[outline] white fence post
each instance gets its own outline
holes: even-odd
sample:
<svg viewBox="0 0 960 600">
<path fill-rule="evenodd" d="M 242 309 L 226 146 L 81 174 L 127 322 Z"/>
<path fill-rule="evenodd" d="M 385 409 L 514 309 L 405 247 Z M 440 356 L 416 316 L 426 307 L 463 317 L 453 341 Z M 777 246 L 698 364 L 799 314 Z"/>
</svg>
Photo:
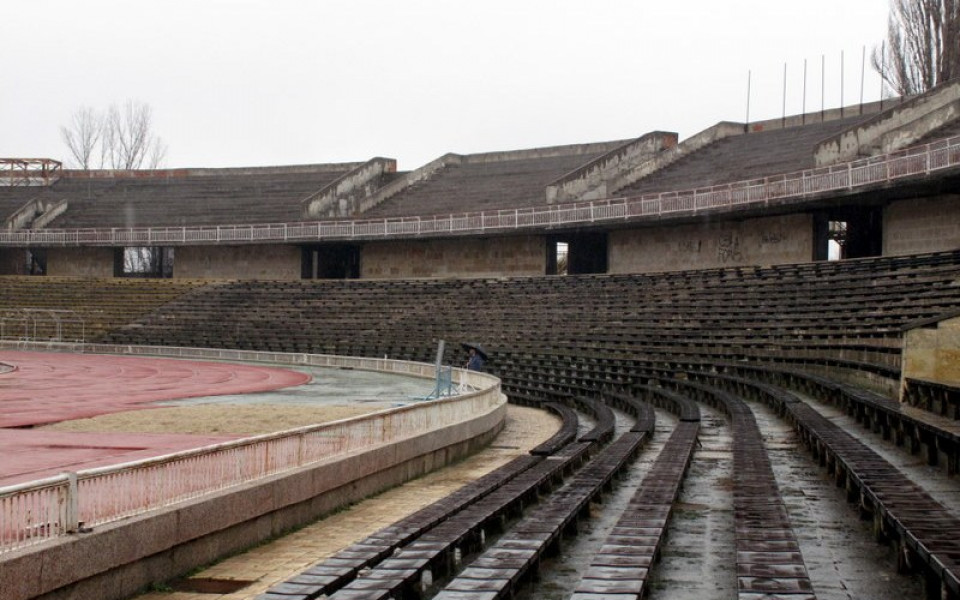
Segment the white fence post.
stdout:
<svg viewBox="0 0 960 600">
<path fill-rule="evenodd" d="M 78 475 L 74 472 L 66 472 L 67 480 L 67 485 L 65 489 L 64 508 L 64 521 L 63 525 L 66 532 L 74 533 L 80 529 L 79 512 Z"/>
</svg>

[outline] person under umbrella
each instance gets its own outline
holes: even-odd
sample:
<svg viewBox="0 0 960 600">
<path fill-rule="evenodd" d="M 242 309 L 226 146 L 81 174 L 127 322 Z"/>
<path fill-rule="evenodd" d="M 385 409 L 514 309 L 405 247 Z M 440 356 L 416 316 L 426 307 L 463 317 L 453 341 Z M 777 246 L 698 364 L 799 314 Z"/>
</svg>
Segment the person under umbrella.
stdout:
<svg viewBox="0 0 960 600">
<path fill-rule="evenodd" d="M 468 351 L 468 359 L 465 365 L 465 369 L 476 371 L 482 371 L 484 364 L 488 358 L 486 353 L 480 345 L 476 344 L 463 343 L 462 346 Z"/>
</svg>

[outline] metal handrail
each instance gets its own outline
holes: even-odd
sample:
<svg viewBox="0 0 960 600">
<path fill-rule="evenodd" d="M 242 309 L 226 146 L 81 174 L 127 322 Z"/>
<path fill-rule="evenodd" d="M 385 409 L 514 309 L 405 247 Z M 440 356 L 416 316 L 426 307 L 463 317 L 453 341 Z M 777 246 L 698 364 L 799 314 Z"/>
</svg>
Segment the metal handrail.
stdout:
<svg viewBox="0 0 960 600">
<path fill-rule="evenodd" d="M 599 222 L 639 220 L 667 215 L 694 214 L 706 210 L 802 200 L 814 195 L 841 190 L 848 191 L 960 166 L 960 135 L 900 151 L 830 166 L 701 188 L 606 199 L 588 202 L 448 215 L 375 219 L 181 227 L 55 229 L 0 231 L 0 246 L 124 246 L 334 241 L 362 240 L 459 234 L 504 232 L 561 225 L 575 226 Z"/>
<path fill-rule="evenodd" d="M 97 526 L 310 465 L 333 460 L 483 416 L 501 408 L 505 400 L 500 391 L 500 380 L 490 375 L 457 369 L 453 370 L 457 381 L 472 392 L 427 402 L 418 402 L 356 417 L 179 452 L 160 457 L 59 475 L 37 481 L 0 488 L 0 553 L 54 539 L 87 526 Z M 299 366 L 346 368 L 410 375 L 430 379 L 435 376 L 435 365 L 396 360 L 309 354 L 192 348 L 136 346 L 0 343 L 0 347 L 62 349 L 89 352 L 219 360 L 237 360 Z"/>
<path fill-rule="evenodd" d="M 86 324 L 84 318 L 74 310 L 64 309 L 24 308 L 0 309 L 0 341 L 10 339 L 27 342 L 61 342 L 82 344 L 85 342 Z M 64 325 L 73 325 L 79 327 L 79 332 L 73 330 L 73 339 L 64 339 Z M 12 330 L 6 326 L 10 321 L 19 326 Z"/>
</svg>

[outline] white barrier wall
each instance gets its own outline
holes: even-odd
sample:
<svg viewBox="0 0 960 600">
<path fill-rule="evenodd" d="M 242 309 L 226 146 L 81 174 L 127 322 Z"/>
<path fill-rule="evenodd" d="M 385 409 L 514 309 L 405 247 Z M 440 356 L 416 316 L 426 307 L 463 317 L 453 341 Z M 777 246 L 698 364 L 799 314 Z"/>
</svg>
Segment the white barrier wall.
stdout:
<svg viewBox="0 0 960 600">
<path fill-rule="evenodd" d="M 0 489 L 0 552 L 39 543 L 75 532 L 81 522 L 88 526 L 97 526 L 286 472 L 355 454 L 490 414 L 506 404 L 496 377 L 457 369 L 453 379 L 471 390 L 458 396 L 421 402 L 335 422 L 249 438 L 122 465 L 93 469 Z M 434 378 L 434 365 L 404 361 L 323 355 L 272 353 L 230 350 L 133 346 L 9 344 L 5 347 L 82 349 L 86 352 L 217 360 L 237 360 L 299 366 L 348 368 Z"/>
</svg>

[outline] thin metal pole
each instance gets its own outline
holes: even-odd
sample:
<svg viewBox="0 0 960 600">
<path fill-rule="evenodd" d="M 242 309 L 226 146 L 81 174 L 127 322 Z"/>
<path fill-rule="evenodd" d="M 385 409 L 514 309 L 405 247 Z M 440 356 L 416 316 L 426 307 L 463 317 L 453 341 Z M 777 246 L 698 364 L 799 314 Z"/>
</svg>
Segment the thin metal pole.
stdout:
<svg viewBox="0 0 960 600">
<path fill-rule="evenodd" d="M 821 122 L 825 122 L 825 54 L 822 54 L 821 61 Z"/>
<path fill-rule="evenodd" d="M 884 80 L 885 58 L 885 40 L 883 40 L 881 45 L 880 58 L 880 111 L 883 112 L 884 88 Z"/>
<path fill-rule="evenodd" d="M 840 61 L 840 81 L 841 85 L 840 94 L 840 117 L 843 118 L 844 116 L 844 61 L 844 52 L 845 51 L 841 50 Z"/>
<path fill-rule="evenodd" d="M 782 105 L 782 127 L 785 127 L 786 100 L 787 79 L 787 62 L 784 63 L 783 80 Z"/>
<path fill-rule="evenodd" d="M 806 120 L 806 103 L 807 81 L 807 60 L 805 57 L 804 61 L 803 76 L 802 109 L 802 124 L 805 124 Z"/>
<path fill-rule="evenodd" d="M 860 101 L 859 114 L 863 115 L 863 100 L 864 94 L 865 72 L 865 63 L 866 49 L 864 44 L 862 47 L 861 80 L 860 95 Z"/>
<path fill-rule="evenodd" d="M 745 132 L 749 131 L 750 113 L 750 106 L 751 84 L 751 78 L 752 72 L 748 69 L 747 95 L 746 100 L 746 111 L 745 128 Z"/>
</svg>

